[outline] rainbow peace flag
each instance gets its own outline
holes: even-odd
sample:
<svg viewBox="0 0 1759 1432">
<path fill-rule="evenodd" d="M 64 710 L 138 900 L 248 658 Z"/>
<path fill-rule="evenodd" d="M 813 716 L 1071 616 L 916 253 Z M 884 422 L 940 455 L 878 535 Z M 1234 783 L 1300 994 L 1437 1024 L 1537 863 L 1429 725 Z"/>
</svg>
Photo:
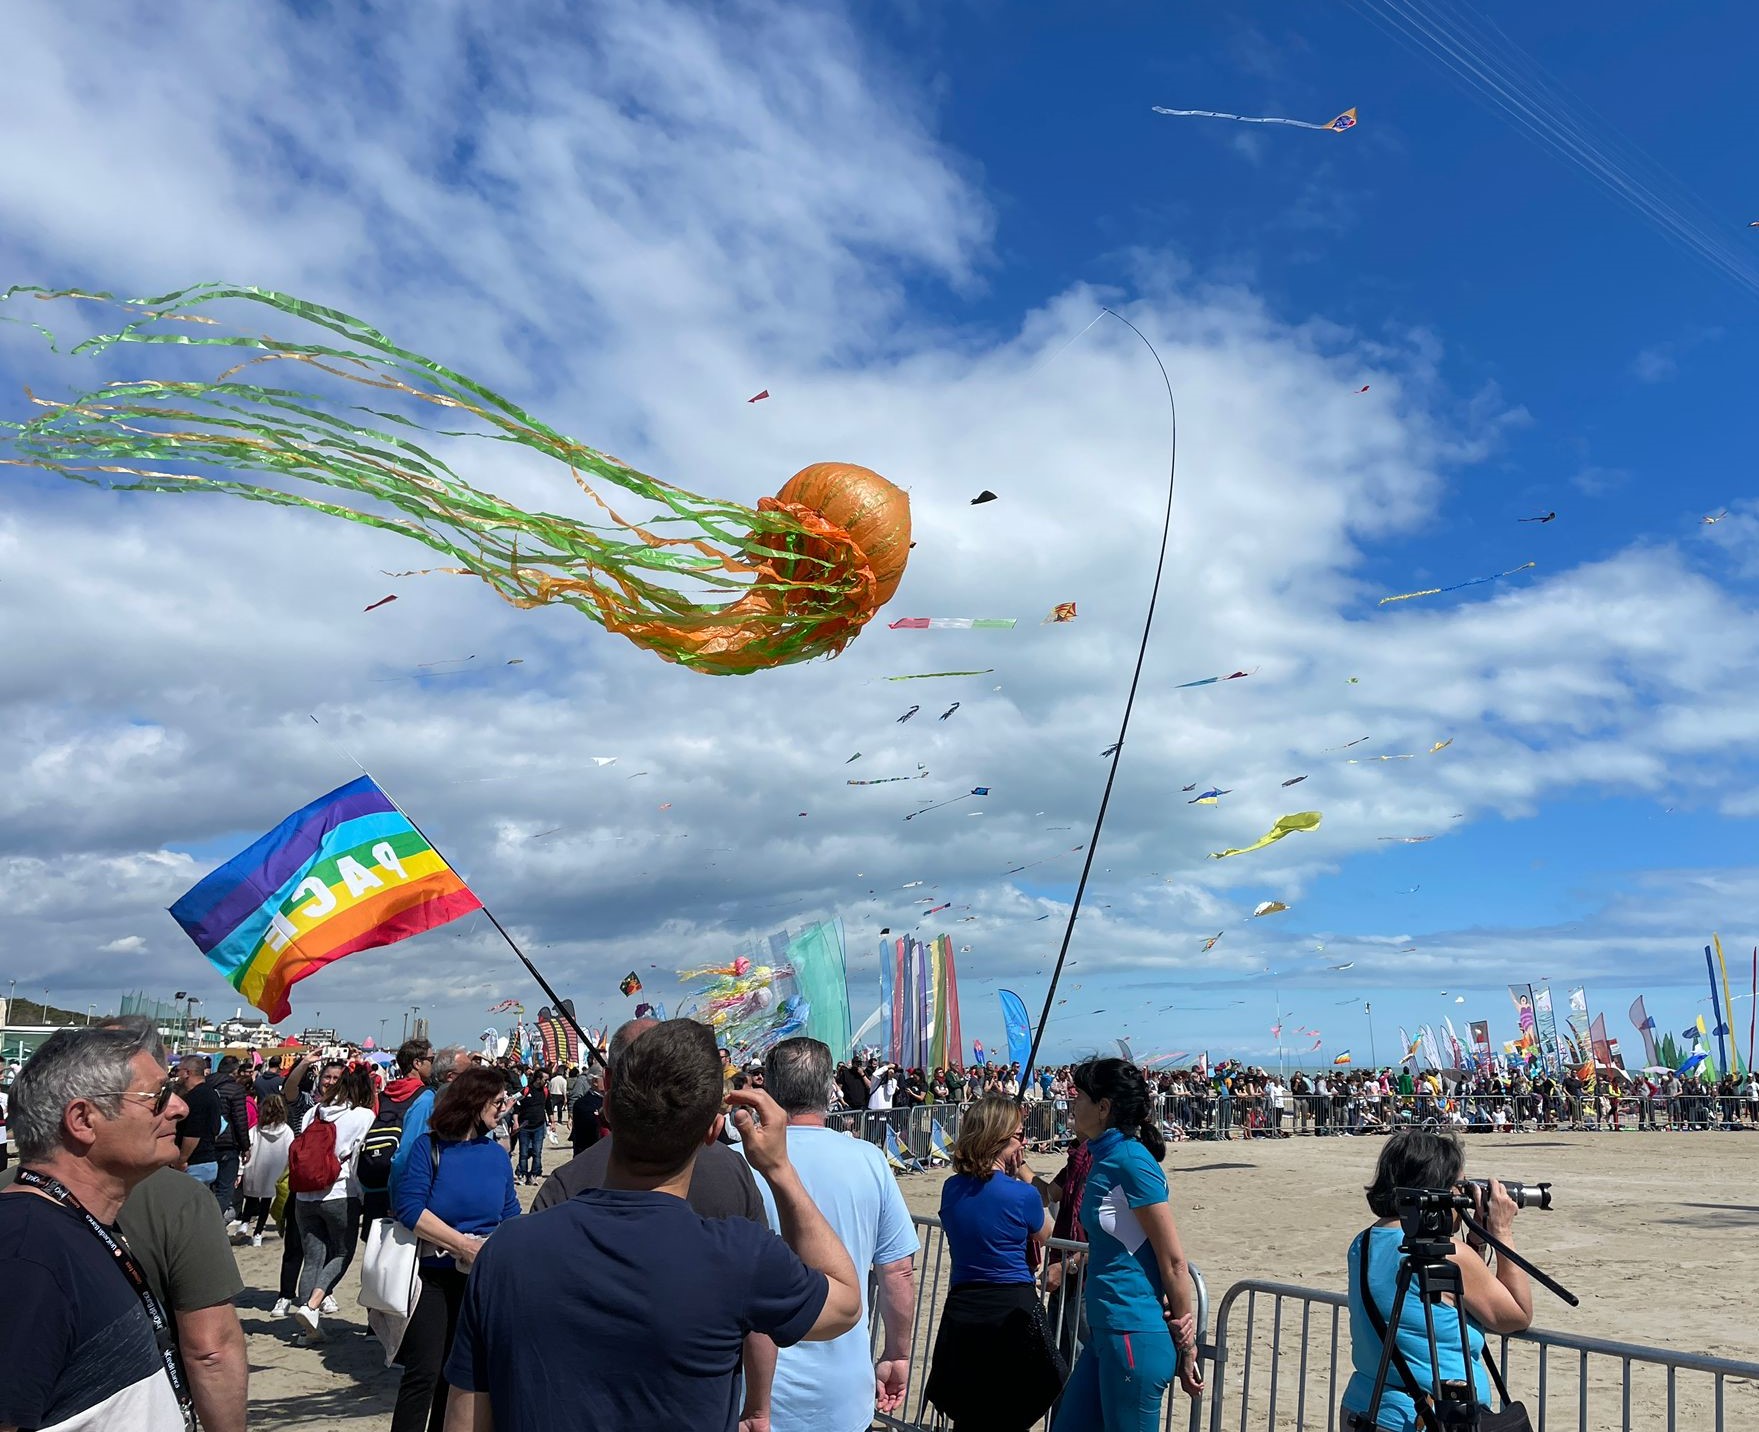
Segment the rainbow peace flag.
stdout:
<svg viewBox="0 0 1759 1432">
<path fill-rule="evenodd" d="M 360 950 L 394 943 L 482 908 L 480 901 L 370 777 L 363 776 L 308 805 L 203 879 L 169 909 L 173 917 L 234 988 L 274 1022 L 290 1016 L 289 987 L 328 964 Z"/>
</svg>

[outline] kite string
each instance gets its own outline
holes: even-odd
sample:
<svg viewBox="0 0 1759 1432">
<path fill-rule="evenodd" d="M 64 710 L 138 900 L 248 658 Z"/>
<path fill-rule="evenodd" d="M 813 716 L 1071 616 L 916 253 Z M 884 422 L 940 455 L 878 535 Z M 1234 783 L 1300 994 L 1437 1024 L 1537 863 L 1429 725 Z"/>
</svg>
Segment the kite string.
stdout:
<svg viewBox="0 0 1759 1432">
<path fill-rule="evenodd" d="M 1153 627 L 1169 541 L 1175 487 L 1178 443 L 1176 398 L 1167 372 L 1155 346 L 1130 319 L 1108 307 L 1102 310 L 1126 325 L 1146 345 L 1160 372 L 1169 402 L 1169 471 L 1164 515 L 1155 573 L 1136 660 L 1107 777 L 1055 965 L 1020 1082 L 1022 1091 L 1028 1084 L 1048 1022 L 1095 857 L 1113 789 Z"/>
</svg>

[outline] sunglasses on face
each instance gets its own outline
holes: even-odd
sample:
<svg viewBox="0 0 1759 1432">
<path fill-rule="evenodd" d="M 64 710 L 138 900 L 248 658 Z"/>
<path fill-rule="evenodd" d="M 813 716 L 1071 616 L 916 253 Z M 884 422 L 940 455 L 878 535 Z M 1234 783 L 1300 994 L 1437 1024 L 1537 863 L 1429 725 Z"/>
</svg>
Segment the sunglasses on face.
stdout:
<svg viewBox="0 0 1759 1432">
<path fill-rule="evenodd" d="M 149 1107 L 150 1114 L 155 1118 L 164 1113 L 173 1094 L 177 1092 L 179 1084 L 179 1077 L 177 1072 L 170 1073 L 156 1091 L 124 1091 L 123 1096 L 151 1100 Z"/>
</svg>

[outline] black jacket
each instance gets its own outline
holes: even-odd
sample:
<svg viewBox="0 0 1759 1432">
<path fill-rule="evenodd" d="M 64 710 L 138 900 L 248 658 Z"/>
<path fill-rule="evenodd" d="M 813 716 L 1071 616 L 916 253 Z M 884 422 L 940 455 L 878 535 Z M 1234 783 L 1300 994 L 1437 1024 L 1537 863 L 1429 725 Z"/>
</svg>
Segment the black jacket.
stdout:
<svg viewBox="0 0 1759 1432">
<path fill-rule="evenodd" d="M 216 1149 L 244 1151 L 250 1147 L 248 1114 L 245 1091 L 232 1074 L 222 1077 L 216 1076 L 207 1081 L 219 1100 L 224 1123 L 215 1143 Z"/>
</svg>

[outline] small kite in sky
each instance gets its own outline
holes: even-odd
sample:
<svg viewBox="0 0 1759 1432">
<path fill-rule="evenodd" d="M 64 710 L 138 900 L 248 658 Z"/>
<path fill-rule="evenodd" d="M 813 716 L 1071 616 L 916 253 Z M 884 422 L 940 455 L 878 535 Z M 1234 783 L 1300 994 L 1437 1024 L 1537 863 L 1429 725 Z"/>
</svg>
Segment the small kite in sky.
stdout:
<svg viewBox="0 0 1759 1432">
<path fill-rule="evenodd" d="M 1201 686 L 1248 677 L 1251 673 L 1240 669 L 1226 676 L 1214 676 L 1179 684 L 1173 689 L 1184 689 Z"/>
<path fill-rule="evenodd" d="M 396 594 L 391 594 L 363 608 L 363 612 L 369 612 L 399 599 Z"/>
<path fill-rule="evenodd" d="M 1379 841 L 1395 843 L 1408 843 L 1413 844 L 1426 842 L 1434 839 L 1434 835 L 1422 835 L 1420 836 L 1378 837 Z"/>
<path fill-rule="evenodd" d="M 1212 853 L 1211 858 L 1224 858 L 1261 849 L 1297 831 L 1311 831 L 1321 824 L 1323 814 L 1315 810 L 1285 815 L 1277 820 L 1270 831 L 1248 846 Z"/>
<path fill-rule="evenodd" d="M 1542 515 L 1517 519 L 1520 523 L 1537 523 L 1542 524 L 1549 523 L 1555 520 L 1558 515 L 1554 510 Z"/>
<path fill-rule="evenodd" d="M 916 775 L 885 778 L 863 779 L 850 779 L 845 782 L 850 786 L 868 786 L 880 784 L 893 783 L 925 778 L 930 773 L 925 770 Z"/>
<path fill-rule="evenodd" d="M 1701 520 L 1703 525 L 1714 525 L 1725 519 L 1727 515 L 1727 509 L 1723 509 L 1715 513 L 1704 516 Z"/>
<path fill-rule="evenodd" d="M 896 723 L 899 724 L 906 722 L 919 712 L 921 705 L 912 705 L 903 715 L 898 718 Z"/>
<path fill-rule="evenodd" d="M 596 767 L 605 767 L 615 764 L 618 758 L 614 756 L 608 757 L 602 757 L 596 756 L 590 758 Z"/>
<path fill-rule="evenodd" d="M 620 990 L 626 998 L 642 990 L 643 984 L 635 971 L 631 970 L 619 983 Z"/>
<path fill-rule="evenodd" d="M 1307 775 L 1304 775 L 1286 780 L 1281 783 L 1284 789 L 1307 779 Z"/>
<path fill-rule="evenodd" d="M 1451 745 L 1454 738 L 1447 738 L 1436 742 L 1430 747 L 1428 753 L 1433 754 L 1442 750 Z"/>
<path fill-rule="evenodd" d="M 860 758 L 862 753 L 858 751 L 844 762 L 847 764 L 852 763 L 856 760 Z"/>
<path fill-rule="evenodd" d="M 1073 601 L 1057 603 L 1046 617 L 1042 620 L 1040 624 L 1054 624 L 1071 623 L 1077 620 L 1077 603 Z"/>
<path fill-rule="evenodd" d="M 1225 932 L 1219 932 L 1216 936 L 1208 938 L 1204 941 L 1201 948 L 1201 952 L 1209 952 L 1223 936 Z"/>
<path fill-rule="evenodd" d="M 1223 112 L 1173 109 L 1153 105 L 1153 113 L 1174 117 L 1203 117 L 1243 123 L 1287 126 L 1316 131 L 1342 133 L 1358 125 L 1358 110 L 1354 106 L 1323 124 L 1282 117 L 1255 117 Z"/>
<path fill-rule="evenodd" d="M 507 660 L 505 664 L 509 666 L 519 664 L 524 664 L 524 658 L 513 658 Z"/>
<path fill-rule="evenodd" d="M 766 388 L 747 400 L 747 404 L 754 404 L 759 401 L 770 398 L 770 392 Z"/>
<path fill-rule="evenodd" d="M 891 927 L 882 927 L 879 933 L 883 936 L 891 933 Z"/>
<path fill-rule="evenodd" d="M 1370 389 L 1370 385 L 1365 384 L 1356 391 L 1358 395 L 1367 393 Z"/>
<path fill-rule="evenodd" d="M 994 668 L 984 669 L 934 672 L 888 676 L 887 681 L 902 681 L 990 674 Z"/>
<path fill-rule="evenodd" d="M 1505 571 L 1439 588 L 1427 589 L 1383 597 L 1377 605 L 1382 605 L 1460 590 L 1473 586 L 1493 582 L 1536 567 L 1536 562 L 1530 561 Z"/>
<path fill-rule="evenodd" d="M 1271 900 L 1262 902 L 1255 907 L 1252 913 L 1253 918 L 1262 917 L 1268 915 L 1287 911 L 1291 907 L 1280 901 Z"/>
<path fill-rule="evenodd" d="M 1102 751 L 1102 758 L 1113 756 L 1119 750 L 1122 743 L 1118 742 L 1111 745 Z"/>
<path fill-rule="evenodd" d="M 664 802 L 659 805 L 658 809 L 661 811 L 669 811 L 672 807 L 672 802 Z"/>
<path fill-rule="evenodd" d="M 1391 761 L 1415 758 L 1414 754 L 1408 753 L 1400 754 L 1385 754 L 1362 758 L 1352 758 L 1346 761 L 1346 764 L 1360 764 Z"/>
<path fill-rule="evenodd" d="M 1355 961 L 1350 961 L 1328 967 L 1336 971 L 1343 971 L 1353 968 Z"/>
<path fill-rule="evenodd" d="M 960 708 L 961 702 L 955 701 L 937 718 L 941 721 L 945 721 Z"/>
<path fill-rule="evenodd" d="M 1461 995 L 1455 997 L 1455 1004 L 1462 1004 L 1466 1002 L 1465 996 Z"/>
<path fill-rule="evenodd" d="M 1205 804 L 1216 805 L 1220 796 L 1231 793 L 1231 789 L 1224 789 L 1210 788 L 1187 803 L 1190 804 Z"/>
<path fill-rule="evenodd" d="M 1182 793 L 1188 793 L 1196 789 L 1197 783 L 1192 783 L 1181 787 Z"/>
<path fill-rule="evenodd" d="M 936 618 L 912 617 L 899 619 L 888 623 L 888 629 L 899 630 L 953 629 L 1013 629 L 1017 619 L 954 617 Z"/>
<path fill-rule="evenodd" d="M 1369 735 L 1363 737 L 1335 748 L 1325 748 L 1327 752 L 1348 749 L 1372 739 Z"/>
<path fill-rule="evenodd" d="M 985 489 L 976 497 L 970 500 L 970 505 L 979 505 L 998 500 L 997 495 L 992 491 Z"/>
</svg>

